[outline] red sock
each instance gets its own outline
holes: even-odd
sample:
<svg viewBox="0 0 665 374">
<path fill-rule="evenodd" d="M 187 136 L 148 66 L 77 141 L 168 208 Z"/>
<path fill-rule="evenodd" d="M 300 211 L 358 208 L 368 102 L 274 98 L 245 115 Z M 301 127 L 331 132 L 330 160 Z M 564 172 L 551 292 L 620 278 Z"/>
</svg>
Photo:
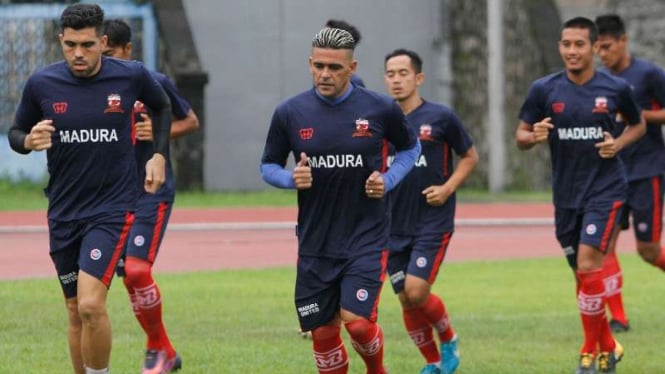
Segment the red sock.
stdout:
<svg viewBox="0 0 665 374">
<path fill-rule="evenodd" d="M 166 350 L 168 358 L 175 357 L 175 351 L 171 344 L 162 321 L 162 305 L 160 292 L 151 274 L 151 264 L 146 261 L 132 257 L 128 257 L 125 262 L 126 280 L 133 288 L 139 308 L 143 324 L 142 325 L 147 335 L 147 349 Z"/>
<path fill-rule="evenodd" d="M 665 271 L 665 249 L 663 248 L 662 247 L 660 253 L 655 262 L 654 265 L 664 271 Z"/>
<path fill-rule="evenodd" d="M 144 332 L 148 329 L 146 328 L 144 320 L 141 313 L 136 294 L 132 286 L 128 282 L 126 277 L 124 277 L 123 282 L 127 290 L 132 310 L 136 318 Z"/>
<path fill-rule="evenodd" d="M 421 308 L 402 309 L 403 319 L 407 332 L 409 336 L 418 348 L 428 364 L 440 362 L 441 357 L 437 345 L 433 337 L 432 326 L 425 318 L 422 312 Z"/>
<path fill-rule="evenodd" d="M 348 357 L 340 333 L 341 328 L 338 326 L 322 326 L 312 331 L 313 347 L 313 352 L 317 368 L 319 373 L 332 374 L 346 374 L 349 366 Z"/>
<path fill-rule="evenodd" d="M 587 271 L 578 271 L 577 274 L 580 282 L 578 296 L 578 307 L 580 312 L 584 334 L 584 342 L 581 353 L 591 353 L 596 352 L 600 339 L 601 331 L 603 328 L 603 320 L 607 325 L 604 308 L 604 300 L 605 289 L 603 281 L 603 273 L 602 269 Z"/>
<path fill-rule="evenodd" d="M 441 298 L 434 294 L 430 294 L 425 302 L 422 306 L 422 312 L 426 319 L 434 328 L 438 333 L 439 338 L 441 342 L 447 342 L 454 338 L 455 334 L 450 322 L 445 306 Z"/>
<path fill-rule="evenodd" d="M 360 354 L 364 361 L 367 369 L 367 374 L 384 374 L 385 370 L 383 366 L 383 335 L 382 331 L 377 323 L 363 318 L 345 323 L 345 327 L 351 338 L 352 345 L 356 351 Z"/>
<path fill-rule="evenodd" d="M 603 314 L 602 318 L 600 335 L 599 338 L 599 347 L 601 352 L 613 352 L 615 348 L 616 343 L 612 335 L 606 315 Z"/>
<path fill-rule="evenodd" d="M 603 268 L 603 274 L 606 293 L 605 303 L 608 307 L 613 319 L 617 320 L 625 324 L 628 323 L 622 300 L 622 285 L 623 281 L 621 269 L 615 252 L 613 252 L 605 257 Z"/>
</svg>

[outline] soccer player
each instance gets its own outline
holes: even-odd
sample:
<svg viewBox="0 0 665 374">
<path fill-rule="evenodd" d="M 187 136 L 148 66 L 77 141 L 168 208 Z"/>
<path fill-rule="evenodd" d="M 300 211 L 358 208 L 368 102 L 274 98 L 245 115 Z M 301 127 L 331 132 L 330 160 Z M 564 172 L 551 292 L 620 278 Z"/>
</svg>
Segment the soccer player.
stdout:
<svg viewBox="0 0 665 374">
<path fill-rule="evenodd" d="M 156 259 L 171 212 L 175 195 L 174 177 L 170 160 L 167 156 L 166 171 L 166 182 L 155 194 L 141 193 L 135 213 L 135 220 L 130 230 L 128 243 L 124 254 L 123 281 L 128 292 L 133 311 L 139 323 L 147 336 L 146 351 L 143 367 L 143 374 L 159 373 L 179 370 L 182 365 L 182 360 L 173 347 L 167 334 L 162 317 L 162 304 L 161 293 L 152 275 L 152 267 Z M 198 118 L 189 104 L 166 75 L 152 72 L 153 76 L 161 85 L 170 99 L 173 121 L 171 125 L 170 138 L 176 138 L 195 131 L 199 126 Z M 153 139 L 151 119 L 147 108 L 138 100 L 134 106 L 134 114 L 132 118 L 132 127 L 135 131 L 135 147 L 137 163 L 142 166 L 153 151 Z M 132 59 L 131 29 L 128 24 L 121 20 L 107 20 L 104 24 L 104 33 L 108 39 L 107 48 L 103 51 L 104 55 L 126 60 Z M 139 176 L 145 172 L 139 167 Z"/>
<path fill-rule="evenodd" d="M 134 104 L 138 99 L 153 109 L 153 155 L 145 166 L 146 171 L 144 188 L 154 194 L 164 182 L 171 117 L 169 100 L 159 84 L 142 64 L 101 57 L 107 38 L 103 34 L 104 12 L 97 4 L 70 4 L 61 14 L 59 39 L 65 60 L 35 71 L 27 80 L 9 134 L 10 147 L 21 154 L 46 150 L 50 177 L 46 191 L 49 203 L 48 214 L 50 253 L 64 294 L 69 323 L 68 340 L 74 372 L 87 374 L 108 373 L 111 344 L 111 328 L 106 308 L 107 293 L 133 221 L 138 193 L 137 168 L 132 142 L 130 118 Z"/>
<path fill-rule="evenodd" d="M 384 77 L 388 90 L 404 112 L 410 125 L 419 136 L 422 150 L 414 168 L 391 193 L 390 197 L 392 201 L 391 232 L 387 270 L 394 290 L 397 294 L 402 307 L 403 320 L 408 333 L 427 362 L 421 374 L 454 373 L 459 364 L 458 341 L 442 299 L 431 291 L 431 286 L 434 282 L 444 258 L 454 230 L 455 192 L 471 173 L 478 161 L 478 155 L 471 139 L 457 115 L 448 107 L 426 101 L 419 95 L 419 88 L 425 78 L 422 69 L 422 60 L 417 53 L 404 49 L 398 49 L 385 56 Z M 437 331 L 441 346 L 440 352 L 433 337 L 433 328 Z M 453 152 L 460 157 L 457 167 L 453 167 Z"/>
<path fill-rule="evenodd" d="M 309 65 L 314 87 L 291 98 L 279 105 L 273 114 L 261 162 L 262 177 L 267 183 L 280 188 L 298 189 L 298 256 L 295 292 L 295 304 L 302 331 L 312 331 L 313 351 L 318 372 L 332 374 L 347 373 L 349 364 L 347 353 L 341 338 L 341 323 L 347 329 L 355 349 L 364 360 L 368 374 L 386 373 L 383 364 L 383 334 L 377 322 L 379 295 L 385 276 L 389 230 L 389 214 L 386 194 L 412 169 L 421 146 L 399 107 L 390 97 L 350 84 L 350 78 L 358 66 L 353 54 L 356 43 L 350 32 L 335 28 L 323 28 L 313 38 Z M 385 173 L 387 144 L 392 143 L 397 151 L 392 167 Z M 284 169 L 291 151 L 297 164 L 293 170 Z"/>
<path fill-rule="evenodd" d="M 648 61 L 632 56 L 628 50 L 628 39 L 623 21 L 619 16 L 612 14 L 596 17 L 599 36 L 597 53 L 606 69 L 629 82 L 647 124 L 646 135 L 637 142 L 621 151 L 620 156 L 626 165 L 628 178 L 628 197 L 623 211 L 621 225 L 618 229 L 628 229 L 631 214 L 637 250 L 643 260 L 665 271 L 665 251 L 661 247 L 662 220 L 665 164 L 665 146 L 661 129 L 665 121 L 665 73 L 662 68 Z M 606 303 L 611 314 L 610 326 L 614 332 L 629 331 L 629 324 L 622 300 L 622 274 L 616 253 L 617 233 L 610 243 L 610 249 L 606 257 L 604 267 L 607 296 Z"/>
<path fill-rule="evenodd" d="M 540 78 L 532 84 L 519 113 L 520 122 L 515 134 L 517 146 L 524 151 L 546 141 L 549 145 L 552 162 L 552 181 L 556 236 L 576 276 L 578 305 L 584 334 L 577 373 L 594 373 L 597 365 L 600 372 L 613 372 L 623 353 L 623 347 L 614 340 L 604 310 L 605 285 L 603 281 L 603 261 L 627 195 L 628 184 L 623 164 L 616 154 L 644 135 L 646 126 L 627 82 L 595 69 L 593 62 L 597 31 L 594 22 L 581 16 L 565 21 L 560 34 L 559 51 L 565 67 L 563 71 Z M 616 138 L 612 135 L 618 127 L 615 118 L 620 113 L 626 125 L 625 130 Z"/>
</svg>

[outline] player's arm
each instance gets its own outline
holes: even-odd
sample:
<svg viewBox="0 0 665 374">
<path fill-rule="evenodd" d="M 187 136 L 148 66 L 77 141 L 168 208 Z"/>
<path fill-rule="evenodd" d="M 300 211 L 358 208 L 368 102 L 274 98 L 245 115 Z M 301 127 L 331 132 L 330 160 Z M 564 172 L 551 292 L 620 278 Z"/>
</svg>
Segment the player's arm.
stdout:
<svg viewBox="0 0 665 374">
<path fill-rule="evenodd" d="M 153 110 L 152 126 L 153 142 L 153 155 L 150 160 L 146 163 L 146 178 L 144 182 L 144 187 L 147 193 L 156 193 L 166 180 L 166 158 L 168 157 L 169 147 L 170 131 L 172 120 L 171 110 L 172 110 L 169 98 L 162 88 L 160 84 L 145 70 L 144 74 L 146 79 L 145 88 L 139 99 L 141 101 Z"/>
<path fill-rule="evenodd" d="M 640 120 L 636 123 L 633 123 L 625 128 L 621 135 L 614 140 L 616 152 L 618 152 L 639 139 L 646 133 L 646 122 L 643 116 L 639 116 Z"/>
<path fill-rule="evenodd" d="M 198 117 L 194 111 L 191 108 L 187 113 L 186 117 L 173 121 L 171 125 L 170 138 L 172 139 L 184 136 L 195 131 L 199 129 L 200 125 Z"/>
<path fill-rule="evenodd" d="M 540 121 L 535 123 L 531 126 L 523 120 L 520 121 L 515 134 L 516 143 L 519 149 L 523 150 L 527 150 L 539 143 L 546 142 L 548 139 L 550 132 L 554 127 L 549 116 Z"/>
<path fill-rule="evenodd" d="M 471 146 L 466 152 L 461 155 L 456 168 L 447 181 L 442 185 L 429 186 L 421 192 L 425 197 L 428 204 L 435 206 L 444 204 L 452 194 L 456 192 L 459 187 L 469 176 L 477 164 L 479 158 L 475 146 Z"/>
<path fill-rule="evenodd" d="M 195 131 L 199 128 L 199 120 L 195 113 L 190 109 L 186 116 L 183 118 L 175 120 L 171 123 L 170 139 L 175 139 Z M 152 126 L 152 121 L 150 117 L 147 113 L 140 113 L 142 120 L 135 124 L 137 139 L 143 141 L 153 141 Z"/>
<path fill-rule="evenodd" d="M 646 109 L 641 112 L 647 125 L 653 125 L 660 126 L 665 124 L 665 72 L 661 67 L 654 66 L 647 81 L 649 85 L 649 90 L 653 99 L 658 105 L 658 109 Z"/>
</svg>

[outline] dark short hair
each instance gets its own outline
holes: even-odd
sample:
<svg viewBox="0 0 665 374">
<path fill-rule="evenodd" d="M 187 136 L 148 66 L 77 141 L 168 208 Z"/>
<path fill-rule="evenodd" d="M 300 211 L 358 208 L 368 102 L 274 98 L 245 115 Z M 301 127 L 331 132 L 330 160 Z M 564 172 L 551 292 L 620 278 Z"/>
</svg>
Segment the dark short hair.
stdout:
<svg viewBox="0 0 665 374">
<path fill-rule="evenodd" d="M 60 19 L 60 27 L 62 32 L 66 28 L 71 28 L 75 30 L 80 30 L 86 28 L 95 28 L 97 35 L 102 35 L 104 19 L 104 11 L 99 5 L 87 3 L 78 3 L 68 6 L 62 13 Z"/>
<path fill-rule="evenodd" d="M 104 33 L 108 38 L 108 44 L 110 47 L 114 47 L 118 46 L 123 47 L 127 46 L 131 41 L 131 29 L 129 25 L 124 21 L 119 19 L 113 19 L 104 21 Z"/>
<path fill-rule="evenodd" d="M 335 28 L 344 30 L 350 33 L 354 39 L 356 47 L 360 43 L 361 39 L 361 34 L 358 29 L 354 26 L 343 20 L 331 19 L 326 21 L 325 26 L 331 28 Z"/>
<path fill-rule="evenodd" d="M 423 63 L 421 57 L 415 52 L 411 50 L 401 48 L 393 51 L 385 56 L 384 63 L 384 68 L 390 58 L 404 55 L 410 58 L 413 69 L 416 74 L 421 74 L 422 70 Z"/>
<path fill-rule="evenodd" d="M 596 42 L 598 37 L 598 32 L 595 23 L 591 20 L 585 17 L 575 17 L 570 19 L 564 23 L 560 31 L 562 31 L 565 29 L 570 28 L 587 29 L 589 32 L 589 39 L 592 44 Z"/>
<path fill-rule="evenodd" d="M 607 14 L 596 17 L 595 22 L 599 35 L 608 35 L 618 39 L 622 36 L 626 34 L 626 31 L 624 23 L 620 16 L 613 14 Z"/>
</svg>

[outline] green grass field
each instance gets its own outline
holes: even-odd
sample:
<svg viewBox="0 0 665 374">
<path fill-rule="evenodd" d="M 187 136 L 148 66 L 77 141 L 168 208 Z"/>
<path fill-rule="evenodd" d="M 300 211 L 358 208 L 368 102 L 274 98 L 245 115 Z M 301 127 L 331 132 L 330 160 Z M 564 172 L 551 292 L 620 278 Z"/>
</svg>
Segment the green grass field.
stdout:
<svg viewBox="0 0 665 374">
<path fill-rule="evenodd" d="M 484 262 L 446 263 L 433 290 L 444 297 L 454 326 L 460 338 L 462 362 L 458 373 L 572 373 L 582 336 L 575 300 L 572 276 L 563 259 L 542 259 Z M 292 300 L 294 269 L 266 269 L 257 270 L 208 272 L 185 274 L 161 274 L 157 276 L 164 298 L 165 318 L 172 340 L 184 358 L 184 373 L 315 373 L 310 341 L 301 339 L 297 333 L 297 322 Z M 56 279 L 37 280 L 0 282 L 0 373 L 68 373 L 70 369 L 65 334 L 66 316 Z M 635 255 L 623 255 L 622 260 L 626 282 L 624 296 L 632 327 L 630 332 L 617 336 L 626 348 L 626 355 L 618 370 L 622 373 L 654 373 L 662 371 L 661 351 L 665 285 L 659 272 L 644 263 Z M 137 373 L 141 363 L 144 338 L 130 311 L 123 288 L 116 279 L 109 296 L 109 308 L 114 331 L 114 342 L 111 367 L 114 373 Z M 381 299 L 379 321 L 385 332 L 385 361 L 392 373 L 417 373 L 422 365 L 421 358 L 403 330 L 399 306 L 387 283 Z M 351 359 L 351 373 L 364 373 L 361 359 L 352 350 L 344 333 Z"/>
</svg>

